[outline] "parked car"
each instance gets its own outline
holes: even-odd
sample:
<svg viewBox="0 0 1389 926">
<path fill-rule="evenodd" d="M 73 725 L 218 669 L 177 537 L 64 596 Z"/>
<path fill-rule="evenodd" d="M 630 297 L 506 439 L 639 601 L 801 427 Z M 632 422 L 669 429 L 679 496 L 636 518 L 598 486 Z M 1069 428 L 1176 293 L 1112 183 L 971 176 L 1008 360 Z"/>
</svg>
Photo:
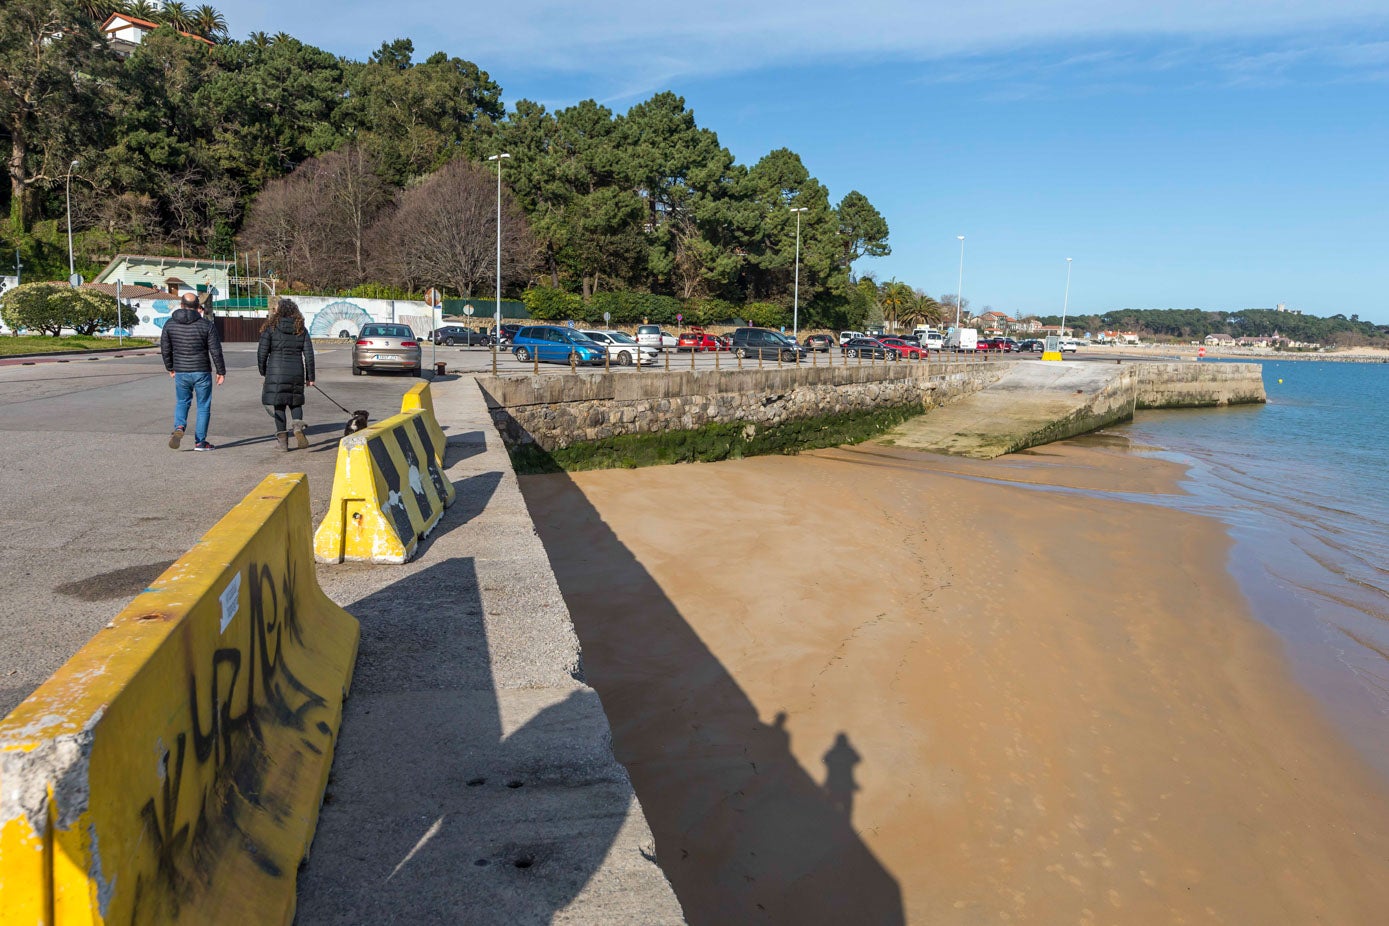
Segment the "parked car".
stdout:
<svg viewBox="0 0 1389 926">
<path fill-rule="evenodd" d="M 1065 337 L 1060 339 L 1060 346 L 1061 352 L 1076 352 L 1079 346 L 1079 342 L 1074 338 Z"/>
<path fill-rule="evenodd" d="M 421 346 L 419 340 L 408 326 L 399 324 L 379 324 L 373 323 L 363 326 L 354 345 L 352 355 L 352 375 L 361 375 L 365 372 L 379 370 L 391 370 L 411 372 L 417 375 L 423 375 L 421 360 Z"/>
<path fill-rule="evenodd" d="M 975 346 L 978 351 L 1005 352 L 1011 351 L 1011 345 L 1006 339 L 998 337 L 980 339 Z"/>
<path fill-rule="evenodd" d="M 730 347 L 739 358 L 779 359 L 783 362 L 798 362 L 809 354 L 806 350 L 789 337 L 771 329 L 744 327 L 733 330 Z"/>
<path fill-rule="evenodd" d="M 608 353 L 609 363 L 615 363 L 620 366 L 628 366 L 636 363 L 647 365 L 655 364 L 661 352 L 656 348 L 639 345 L 632 337 L 624 332 L 613 330 L 584 330 L 579 332 L 594 342 L 605 346 Z"/>
<path fill-rule="evenodd" d="M 503 323 L 501 326 L 501 337 L 499 343 L 501 347 L 508 347 L 512 342 L 517 332 L 524 326 L 519 324 Z M 493 336 L 493 329 L 488 328 L 487 332 L 489 336 Z"/>
<path fill-rule="evenodd" d="M 637 327 L 636 338 L 637 342 L 644 346 L 650 346 L 662 350 L 678 348 L 678 338 L 662 329 L 657 325 L 642 325 Z"/>
<path fill-rule="evenodd" d="M 845 330 L 839 333 L 839 343 L 842 348 L 845 345 L 852 339 L 866 337 L 862 332 Z"/>
<path fill-rule="evenodd" d="M 1045 342 L 1039 339 L 1026 339 L 1018 343 L 1016 350 L 1019 352 L 1041 352 L 1045 350 Z"/>
<path fill-rule="evenodd" d="M 435 345 L 453 346 L 458 343 L 467 346 L 489 346 L 492 342 L 491 336 L 487 332 L 460 326 L 444 326 L 431 333 L 431 339 Z"/>
<path fill-rule="evenodd" d="M 833 338 L 827 334 L 814 334 L 806 336 L 804 345 L 808 351 L 828 352 L 835 343 Z"/>
<path fill-rule="evenodd" d="M 603 365 L 606 349 L 576 330 L 554 326 L 528 326 L 520 329 L 513 339 L 513 354 L 519 362 L 529 362 L 533 359 L 546 362 L 570 363 L 572 357 L 574 362 L 585 364 Z"/>
<path fill-rule="evenodd" d="M 842 348 L 845 355 L 849 358 L 879 359 L 889 361 L 894 361 L 900 359 L 898 351 L 875 338 L 860 337 L 852 339 Z"/>
<path fill-rule="evenodd" d="M 721 349 L 718 339 L 698 328 L 694 328 L 680 335 L 677 341 L 677 351 L 708 351 Z"/>
<path fill-rule="evenodd" d="M 917 360 L 922 359 L 926 356 L 927 352 L 917 344 L 912 343 L 904 338 L 898 337 L 886 337 L 876 339 L 881 343 L 895 350 L 902 358 Z"/>
</svg>

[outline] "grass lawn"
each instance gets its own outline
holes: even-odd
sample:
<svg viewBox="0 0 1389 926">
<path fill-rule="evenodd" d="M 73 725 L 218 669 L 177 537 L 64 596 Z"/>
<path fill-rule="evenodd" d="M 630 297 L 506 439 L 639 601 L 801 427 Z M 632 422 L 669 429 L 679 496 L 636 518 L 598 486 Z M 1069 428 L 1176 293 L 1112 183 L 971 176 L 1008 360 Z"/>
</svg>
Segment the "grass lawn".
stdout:
<svg viewBox="0 0 1389 926">
<path fill-rule="evenodd" d="M 75 336 L 56 338 L 45 336 L 0 336 L 0 357 L 23 354 L 75 352 L 122 347 L 130 349 L 139 349 L 154 346 L 154 342 L 144 338 L 125 338 L 123 346 L 115 337 Z"/>
</svg>

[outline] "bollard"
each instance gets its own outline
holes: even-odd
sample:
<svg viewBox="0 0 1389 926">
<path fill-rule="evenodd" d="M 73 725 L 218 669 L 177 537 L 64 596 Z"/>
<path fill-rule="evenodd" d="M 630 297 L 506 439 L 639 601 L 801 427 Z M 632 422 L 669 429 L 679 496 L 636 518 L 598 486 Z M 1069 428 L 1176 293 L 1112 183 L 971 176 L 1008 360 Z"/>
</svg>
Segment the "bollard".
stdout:
<svg viewBox="0 0 1389 926">
<path fill-rule="evenodd" d="M 604 361 L 605 373 L 610 372 L 610 352 L 605 345 L 604 356 Z M 640 355 L 638 353 L 638 360 L 640 359 Z"/>
<path fill-rule="evenodd" d="M 757 351 L 758 368 L 760 371 L 763 367 L 763 360 L 762 351 L 759 347 Z"/>
<path fill-rule="evenodd" d="M 778 369 L 782 368 L 782 363 L 783 353 L 780 349 L 777 352 L 777 361 Z"/>
<path fill-rule="evenodd" d="M 690 352 L 690 365 L 691 371 L 695 371 L 695 351 L 693 347 Z"/>
<path fill-rule="evenodd" d="M 661 350 L 664 357 L 664 363 L 666 372 L 669 372 L 670 368 L 669 357 L 669 352 L 662 346 Z"/>
<path fill-rule="evenodd" d="M 576 372 L 576 351 L 571 350 L 569 354 L 569 364 L 571 368 L 571 373 Z"/>
<path fill-rule="evenodd" d="M 720 368 L 720 351 L 717 347 L 714 351 L 714 367 L 717 373 Z"/>
<path fill-rule="evenodd" d="M 492 373 L 495 377 L 498 372 L 498 345 L 494 343 L 492 353 Z"/>
<path fill-rule="evenodd" d="M 818 366 L 817 353 L 814 351 L 811 352 L 812 362 L 812 367 Z"/>
<path fill-rule="evenodd" d="M 446 373 L 446 361 L 439 361 L 435 363 L 436 369 L 435 376 L 444 376 Z"/>
<path fill-rule="evenodd" d="M 737 364 L 738 369 L 741 371 L 743 367 L 743 353 L 740 349 L 736 354 Z"/>
<path fill-rule="evenodd" d="M 532 351 L 533 369 L 533 375 L 539 375 L 538 360 L 538 351 Z"/>
</svg>

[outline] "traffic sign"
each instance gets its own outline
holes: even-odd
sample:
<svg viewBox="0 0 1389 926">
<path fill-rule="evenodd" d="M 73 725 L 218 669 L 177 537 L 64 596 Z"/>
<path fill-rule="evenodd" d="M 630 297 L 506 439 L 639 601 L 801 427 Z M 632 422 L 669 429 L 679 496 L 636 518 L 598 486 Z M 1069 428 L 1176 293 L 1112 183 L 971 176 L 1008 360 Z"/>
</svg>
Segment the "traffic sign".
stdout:
<svg viewBox="0 0 1389 926">
<path fill-rule="evenodd" d="M 474 315 L 475 311 L 474 306 L 470 303 L 464 305 L 464 314 L 470 317 Z"/>
<path fill-rule="evenodd" d="M 677 322 L 682 322 L 683 320 L 683 314 L 679 313 L 677 315 Z"/>
<path fill-rule="evenodd" d="M 432 308 L 438 308 L 443 302 L 441 295 L 437 289 L 430 287 L 425 294 L 424 301 Z"/>
<path fill-rule="evenodd" d="M 605 323 L 611 322 L 611 313 L 606 311 L 603 314 L 603 319 Z"/>
<path fill-rule="evenodd" d="M 70 287 L 77 288 L 83 285 L 84 279 L 80 273 L 73 273 L 69 279 Z"/>
<path fill-rule="evenodd" d="M 572 329 L 576 329 L 576 322 L 572 319 L 567 322 L 568 328 Z"/>
</svg>

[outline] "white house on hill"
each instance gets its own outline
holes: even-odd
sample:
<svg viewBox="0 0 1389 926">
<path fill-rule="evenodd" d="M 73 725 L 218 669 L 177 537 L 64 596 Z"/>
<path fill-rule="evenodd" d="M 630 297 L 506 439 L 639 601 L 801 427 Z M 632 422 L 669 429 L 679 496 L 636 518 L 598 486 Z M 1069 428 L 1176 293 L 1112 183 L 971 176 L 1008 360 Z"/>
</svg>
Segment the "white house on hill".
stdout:
<svg viewBox="0 0 1389 926">
<path fill-rule="evenodd" d="M 161 27 L 158 23 L 117 12 L 110 15 L 101 26 L 101 30 L 114 50 L 119 54 L 126 56 L 130 55 L 149 33 Z M 181 31 L 182 35 L 210 45 L 215 44 L 204 37 Z"/>
</svg>

